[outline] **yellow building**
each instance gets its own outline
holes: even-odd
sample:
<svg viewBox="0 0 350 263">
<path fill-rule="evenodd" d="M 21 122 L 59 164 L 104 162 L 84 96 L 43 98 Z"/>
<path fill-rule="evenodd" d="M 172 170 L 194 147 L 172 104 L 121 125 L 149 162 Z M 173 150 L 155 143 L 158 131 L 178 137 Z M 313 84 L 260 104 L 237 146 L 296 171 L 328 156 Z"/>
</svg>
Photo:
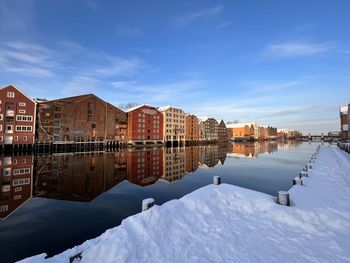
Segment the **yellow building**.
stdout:
<svg viewBox="0 0 350 263">
<path fill-rule="evenodd" d="M 159 107 L 158 109 L 163 115 L 163 134 L 164 142 L 169 143 L 174 146 L 181 145 L 185 145 L 185 119 L 186 115 L 184 111 L 178 108 L 177 108 L 170 106 L 167 106 L 163 107 Z"/>
</svg>

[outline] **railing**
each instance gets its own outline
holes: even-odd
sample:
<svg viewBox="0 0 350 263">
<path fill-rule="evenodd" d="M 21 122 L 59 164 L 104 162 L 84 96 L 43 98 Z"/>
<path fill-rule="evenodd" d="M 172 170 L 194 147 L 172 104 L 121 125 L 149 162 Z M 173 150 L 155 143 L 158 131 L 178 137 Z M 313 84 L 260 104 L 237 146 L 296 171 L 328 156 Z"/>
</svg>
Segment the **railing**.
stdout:
<svg viewBox="0 0 350 263">
<path fill-rule="evenodd" d="M 350 142 L 342 142 L 338 141 L 337 144 L 338 147 L 348 153 L 350 153 Z"/>
</svg>

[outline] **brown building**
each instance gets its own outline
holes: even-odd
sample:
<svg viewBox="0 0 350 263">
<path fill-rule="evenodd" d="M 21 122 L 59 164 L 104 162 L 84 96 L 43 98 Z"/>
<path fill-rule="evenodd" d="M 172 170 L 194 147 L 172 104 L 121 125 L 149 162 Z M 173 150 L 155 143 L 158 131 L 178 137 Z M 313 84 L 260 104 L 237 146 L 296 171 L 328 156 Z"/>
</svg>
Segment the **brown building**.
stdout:
<svg viewBox="0 0 350 263">
<path fill-rule="evenodd" d="M 40 142 L 78 141 L 91 141 L 114 140 L 122 141 L 126 139 L 126 124 L 127 122 L 126 113 L 114 106 L 91 94 L 90 94 L 48 101 L 39 101 L 38 124 L 38 138 Z"/>
<path fill-rule="evenodd" d="M 257 140 L 259 137 L 259 131 L 260 133 L 259 126 L 255 123 L 236 123 L 232 124 L 227 124 L 228 134 L 232 140 Z"/>
<path fill-rule="evenodd" d="M 259 129 L 259 140 L 267 140 L 268 138 L 268 129 L 265 127 L 260 126 Z"/>
<path fill-rule="evenodd" d="M 13 85 L 10 85 L 0 89 L 0 144 L 34 144 L 35 140 L 35 125 L 36 107 L 36 103 L 29 97 Z"/>
<path fill-rule="evenodd" d="M 340 137 L 342 140 L 348 139 L 349 135 L 349 110 L 349 106 L 343 106 L 345 107 L 340 107 L 340 126 L 341 130 Z"/>
<path fill-rule="evenodd" d="M 197 170 L 199 165 L 199 146 L 192 146 L 190 147 L 186 147 L 185 150 L 185 168 L 186 172 L 191 173 Z"/>
<path fill-rule="evenodd" d="M 132 183 L 142 186 L 146 186 L 155 183 L 163 174 L 164 163 L 163 158 L 164 148 L 154 148 L 156 149 L 140 150 L 135 150 L 135 149 L 127 151 L 127 180 Z"/>
<path fill-rule="evenodd" d="M 213 118 L 205 117 L 201 119 L 200 128 L 200 139 L 207 141 L 218 141 L 218 122 Z"/>
<path fill-rule="evenodd" d="M 45 198 L 85 202 L 89 202 L 116 185 L 120 182 L 126 179 L 126 153 L 117 152 L 109 154 L 95 154 L 97 153 L 71 155 L 71 154 L 56 156 L 51 156 L 49 160 L 47 156 L 41 157 L 37 157 L 37 170 L 36 179 L 35 196 Z"/>
<path fill-rule="evenodd" d="M 227 128 L 223 120 L 221 120 L 218 126 L 218 141 L 221 142 L 227 142 L 228 140 L 228 135 Z"/>
<path fill-rule="evenodd" d="M 0 160 L 0 219 L 4 219 L 17 209 L 17 208 L 23 204 L 32 197 L 33 173 L 33 156 L 13 156 L 11 157 L 1 157 Z"/>
<path fill-rule="evenodd" d="M 195 115 L 191 114 L 187 114 L 185 118 L 185 140 L 190 142 L 194 142 L 199 141 L 199 133 L 200 135 L 199 128 L 198 119 Z"/>
<path fill-rule="evenodd" d="M 147 105 L 140 105 L 127 110 L 128 124 L 128 136 L 127 134 L 128 143 L 133 144 L 150 144 L 163 143 L 163 114 L 159 111 L 155 107 Z"/>
</svg>

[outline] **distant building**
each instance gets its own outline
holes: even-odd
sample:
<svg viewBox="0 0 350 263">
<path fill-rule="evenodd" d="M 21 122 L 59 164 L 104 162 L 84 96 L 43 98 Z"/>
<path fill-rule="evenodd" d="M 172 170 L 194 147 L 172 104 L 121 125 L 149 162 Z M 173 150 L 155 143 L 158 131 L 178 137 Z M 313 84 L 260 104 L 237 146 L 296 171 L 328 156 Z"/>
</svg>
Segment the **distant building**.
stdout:
<svg viewBox="0 0 350 263">
<path fill-rule="evenodd" d="M 340 137 L 342 140 L 347 139 L 348 139 L 349 134 L 348 129 L 349 131 L 349 106 L 342 106 L 344 107 L 340 107 L 340 128 L 341 132 L 340 133 Z"/>
<path fill-rule="evenodd" d="M 49 101 L 39 101 L 38 124 L 38 140 L 41 142 L 79 141 L 94 141 L 111 140 L 126 141 L 126 125 L 127 121 L 125 112 L 99 98 L 93 94 L 87 94 L 78 96 L 58 99 Z"/>
<path fill-rule="evenodd" d="M 0 144 L 35 144 L 35 139 L 36 103 L 29 97 L 20 90 L 13 85 L 8 85 L 0 90 Z"/>
<path fill-rule="evenodd" d="M 302 136 L 302 133 L 300 131 L 294 130 L 289 130 L 288 133 L 288 139 L 294 139 L 298 138 Z"/>
<path fill-rule="evenodd" d="M 347 112 L 348 120 L 348 128 L 349 130 L 350 124 L 350 102 L 348 105 L 348 114 Z M 350 133 L 348 130 L 348 140 L 350 141 Z"/>
<path fill-rule="evenodd" d="M 214 118 L 204 117 L 201 119 L 200 128 L 200 139 L 207 141 L 218 141 L 218 133 L 219 127 L 218 123 Z"/>
<path fill-rule="evenodd" d="M 200 136 L 198 119 L 195 115 L 191 114 L 187 114 L 185 118 L 185 140 L 189 142 L 194 142 L 199 141 L 199 136 Z"/>
<path fill-rule="evenodd" d="M 221 142 L 227 142 L 228 140 L 227 128 L 223 120 L 221 120 L 218 126 L 218 141 Z"/>
<path fill-rule="evenodd" d="M 259 129 L 259 140 L 267 140 L 268 138 L 268 129 L 266 127 L 260 126 Z"/>
<path fill-rule="evenodd" d="M 280 139 L 288 139 L 288 131 L 290 130 L 286 129 L 277 129 L 277 137 Z"/>
<path fill-rule="evenodd" d="M 0 168 L 1 172 L 0 179 L 0 220 L 5 218 L 13 212 L 19 207 L 32 197 L 33 181 L 33 156 L 14 156 L 10 157 L 0 157 Z"/>
<path fill-rule="evenodd" d="M 152 144 L 163 143 L 163 114 L 155 107 L 148 105 L 143 104 L 132 108 L 127 110 L 128 124 L 128 131 L 127 135 L 128 143 L 133 144 Z"/>
<path fill-rule="evenodd" d="M 249 140 L 257 140 L 259 137 L 259 126 L 255 123 L 236 123 L 234 124 L 229 124 L 227 125 L 228 133 L 231 138 L 229 139 L 238 140 L 244 139 Z"/>
<path fill-rule="evenodd" d="M 159 107 L 158 109 L 163 115 L 163 136 L 164 142 L 169 143 L 171 143 L 171 145 L 185 145 L 185 116 L 186 116 L 183 110 L 181 109 L 170 106 L 166 106 L 164 107 Z"/>
<path fill-rule="evenodd" d="M 267 130 L 267 138 L 270 139 L 276 139 L 278 137 L 277 134 L 277 129 L 276 127 L 268 126 L 264 128 Z"/>
</svg>

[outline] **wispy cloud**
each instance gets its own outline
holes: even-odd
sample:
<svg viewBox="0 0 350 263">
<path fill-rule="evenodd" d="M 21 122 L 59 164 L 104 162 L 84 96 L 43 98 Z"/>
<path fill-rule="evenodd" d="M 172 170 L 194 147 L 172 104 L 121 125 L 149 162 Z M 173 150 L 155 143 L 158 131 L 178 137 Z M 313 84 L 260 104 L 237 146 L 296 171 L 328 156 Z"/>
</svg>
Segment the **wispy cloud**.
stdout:
<svg viewBox="0 0 350 263">
<path fill-rule="evenodd" d="M 223 29 L 228 27 L 233 23 L 231 21 L 228 21 L 224 22 L 220 24 L 218 24 L 217 26 L 213 27 L 218 30 L 221 29 Z"/>
<path fill-rule="evenodd" d="M 335 44 L 330 42 L 317 43 L 297 42 L 285 42 L 283 43 L 273 44 L 269 45 L 264 49 L 262 53 L 263 57 L 274 58 L 284 58 L 303 57 L 312 56 L 322 54 L 327 52 L 335 48 Z"/>
<path fill-rule="evenodd" d="M 144 32 L 140 29 L 138 27 L 128 26 L 120 26 L 119 28 L 118 26 L 117 32 L 118 34 L 123 36 L 138 37 L 144 35 Z"/>
<path fill-rule="evenodd" d="M 177 17 L 175 20 L 176 25 L 181 26 L 185 26 L 201 18 L 209 17 L 218 15 L 219 14 L 224 10 L 223 6 L 219 5 L 217 6 L 211 7 L 206 9 L 198 10 L 194 12 Z"/>
</svg>

